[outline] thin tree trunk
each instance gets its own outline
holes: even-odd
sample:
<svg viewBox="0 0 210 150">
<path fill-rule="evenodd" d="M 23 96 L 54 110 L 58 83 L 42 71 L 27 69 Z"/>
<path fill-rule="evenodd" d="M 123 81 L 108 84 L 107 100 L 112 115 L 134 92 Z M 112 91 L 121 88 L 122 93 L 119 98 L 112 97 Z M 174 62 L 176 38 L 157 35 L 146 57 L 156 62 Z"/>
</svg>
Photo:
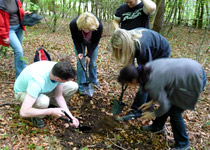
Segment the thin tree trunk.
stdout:
<svg viewBox="0 0 210 150">
<path fill-rule="evenodd" d="M 179 0 L 178 9 L 178 25 L 180 25 L 182 21 L 183 9 L 184 5 L 183 7 L 183 0 Z"/>
<path fill-rule="evenodd" d="M 199 49 L 196 57 L 196 60 L 199 61 L 199 59 L 202 49 L 203 44 L 206 38 L 206 37 L 208 30 L 209 27 L 206 27 L 204 35 Z"/>
<path fill-rule="evenodd" d="M 177 10 L 177 0 L 175 4 L 176 4 L 175 6 L 175 10 L 172 23 L 171 24 L 171 25 L 168 30 L 167 35 L 168 35 L 173 28 L 174 26 L 175 23 L 176 25 L 176 20 Z"/>
<path fill-rule="evenodd" d="M 163 26 L 164 20 L 164 13 L 165 9 L 164 11 L 165 0 L 157 0 L 158 7 L 157 12 L 156 12 L 154 21 L 152 22 L 153 28 L 152 29 L 158 32 L 160 32 Z"/>
<path fill-rule="evenodd" d="M 165 20 L 165 25 L 163 27 L 162 31 L 161 31 L 163 35 L 166 29 L 167 26 L 168 28 L 168 25 L 172 16 L 174 11 L 176 8 L 176 2 L 175 0 L 172 6 L 171 4 L 172 7 L 170 12 L 168 16 L 167 17 L 166 22 Z"/>
<path fill-rule="evenodd" d="M 195 11 L 194 18 L 195 16 L 193 23 L 193 27 L 197 28 L 199 15 L 200 11 L 199 9 L 200 7 L 200 0 L 196 0 Z"/>
<path fill-rule="evenodd" d="M 53 32 L 57 31 L 56 30 L 57 20 L 57 16 L 55 8 L 55 0 L 53 0 L 53 20 L 54 18 L 53 23 Z"/>
<path fill-rule="evenodd" d="M 78 15 L 80 15 L 81 10 L 81 6 L 82 0 L 79 1 L 79 2 Z"/>
<path fill-rule="evenodd" d="M 201 0 L 201 5 L 200 3 L 201 9 L 201 10 L 198 22 L 198 27 L 200 30 L 203 26 L 203 21 L 204 9 L 204 5 L 205 1 L 203 0 Z"/>
</svg>

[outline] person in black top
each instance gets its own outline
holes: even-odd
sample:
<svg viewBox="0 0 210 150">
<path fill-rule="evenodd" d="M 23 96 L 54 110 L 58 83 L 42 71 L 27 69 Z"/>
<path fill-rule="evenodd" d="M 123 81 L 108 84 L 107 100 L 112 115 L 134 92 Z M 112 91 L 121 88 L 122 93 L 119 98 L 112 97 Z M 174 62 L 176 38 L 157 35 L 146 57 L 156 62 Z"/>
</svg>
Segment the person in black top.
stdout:
<svg viewBox="0 0 210 150">
<path fill-rule="evenodd" d="M 103 27 L 103 26 L 100 20 L 95 16 L 91 13 L 87 12 L 84 12 L 79 16 L 73 19 L 70 23 L 70 29 L 74 45 L 76 55 L 82 62 L 82 64 L 87 63 L 89 64 L 89 76 L 90 80 L 94 85 L 98 86 L 97 75 L 97 66 L 96 62 L 98 51 L 98 45 L 102 35 Z M 86 82 L 85 74 L 79 62 L 77 62 L 77 81 L 79 85 L 79 91 L 80 95 L 85 95 L 83 85 L 83 83 L 87 83 Z M 85 54 L 85 50 L 87 47 L 87 52 L 86 57 Z M 84 57 L 85 56 L 85 59 L 83 59 Z"/>
<path fill-rule="evenodd" d="M 115 29 L 120 28 L 124 29 L 129 30 L 139 27 L 149 28 L 149 15 L 153 13 L 156 9 L 156 5 L 153 1 L 149 0 L 142 0 L 141 2 L 138 0 L 126 0 L 126 3 L 122 4 L 116 11 L 114 17 L 113 24 Z"/>
<path fill-rule="evenodd" d="M 171 48 L 169 43 L 168 40 L 158 33 L 152 30 L 144 28 L 138 28 L 131 30 L 127 31 L 129 30 L 122 29 L 118 28 L 120 29 L 115 30 L 113 35 L 111 39 L 112 53 L 113 57 L 116 58 L 117 61 L 121 62 L 125 65 L 132 64 L 136 60 L 139 68 L 146 63 L 156 59 L 163 58 L 167 58 L 170 56 Z M 142 91 L 141 87 L 141 85 L 139 90 L 136 94 L 136 96 L 133 103 L 131 107 L 133 109 L 125 116 L 121 118 L 124 120 L 129 120 L 133 118 L 137 118 L 141 116 L 142 111 L 137 109 L 147 101 L 151 99 L 148 97 L 148 93 Z"/>
</svg>

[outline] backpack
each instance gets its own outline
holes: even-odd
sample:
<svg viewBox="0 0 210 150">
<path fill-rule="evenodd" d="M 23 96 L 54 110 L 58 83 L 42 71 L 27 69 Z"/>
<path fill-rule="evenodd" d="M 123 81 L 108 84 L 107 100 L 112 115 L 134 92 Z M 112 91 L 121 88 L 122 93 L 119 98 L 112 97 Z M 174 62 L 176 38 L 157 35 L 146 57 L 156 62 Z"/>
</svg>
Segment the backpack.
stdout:
<svg viewBox="0 0 210 150">
<path fill-rule="evenodd" d="M 43 44 L 37 51 L 36 49 L 34 60 L 34 62 L 47 60 L 50 61 L 51 61 L 51 59 L 49 53 L 43 48 Z"/>
</svg>

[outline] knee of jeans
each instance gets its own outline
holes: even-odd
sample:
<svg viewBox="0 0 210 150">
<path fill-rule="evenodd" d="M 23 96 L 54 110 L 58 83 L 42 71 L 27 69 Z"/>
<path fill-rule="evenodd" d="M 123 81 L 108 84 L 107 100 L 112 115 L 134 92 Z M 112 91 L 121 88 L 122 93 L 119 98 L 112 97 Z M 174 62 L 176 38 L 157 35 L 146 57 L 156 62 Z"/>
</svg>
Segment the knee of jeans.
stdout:
<svg viewBox="0 0 210 150">
<path fill-rule="evenodd" d="M 64 84 L 63 91 L 63 95 L 66 96 L 70 96 L 75 93 L 78 89 L 79 87 L 77 83 L 72 81 L 70 81 L 65 83 Z"/>
<path fill-rule="evenodd" d="M 44 94 L 40 94 L 36 101 L 34 105 L 34 107 L 39 108 L 48 108 L 50 100 L 50 98 Z"/>
<path fill-rule="evenodd" d="M 175 122 L 179 121 L 183 121 L 182 113 L 180 114 L 170 114 L 170 120 L 173 121 L 177 121 Z"/>
<path fill-rule="evenodd" d="M 94 61 L 90 61 L 89 67 L 92 68 L 97 66 L 97 65 L 95 61 L 93 62 Z"/>
</svg>

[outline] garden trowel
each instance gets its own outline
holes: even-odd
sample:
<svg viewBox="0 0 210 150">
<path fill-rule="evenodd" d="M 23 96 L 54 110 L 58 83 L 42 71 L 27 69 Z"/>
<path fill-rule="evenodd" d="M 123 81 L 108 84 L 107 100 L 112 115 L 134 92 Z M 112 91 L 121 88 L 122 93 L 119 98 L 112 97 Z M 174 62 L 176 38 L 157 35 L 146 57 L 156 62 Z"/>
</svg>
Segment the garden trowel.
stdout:
<svg viewBox="0 0 210 150">
<path fill-rule="evenodd" d="M 127 85 L 122 84 L 122 89 L 121 94 L 119 100 L 115 100 L 114 104 L 112 108 L 112 112 L 114 116 L 120 114 L 122 112 L 123 108 L 125 105 L 126 104 L 122 102 L 123 95 L 127 87 Z"/>
<path fill-rule="evenodd" d="M 83 125 L 79 124 L 78 129 L 79 129 L 79 131 L 86 132 L 90 131 L 93 128 L 88 126 L 83 126 Z M 69 122 L 72 123 L 73 121 L 72 118 L 63 110 L 62 111 L 65 115 L 67 118 L 60 117 L 59 119 L 66 121 L 66 122 Z M 68 118 L 68 119 L 67 119 Z"/>
</svg>

